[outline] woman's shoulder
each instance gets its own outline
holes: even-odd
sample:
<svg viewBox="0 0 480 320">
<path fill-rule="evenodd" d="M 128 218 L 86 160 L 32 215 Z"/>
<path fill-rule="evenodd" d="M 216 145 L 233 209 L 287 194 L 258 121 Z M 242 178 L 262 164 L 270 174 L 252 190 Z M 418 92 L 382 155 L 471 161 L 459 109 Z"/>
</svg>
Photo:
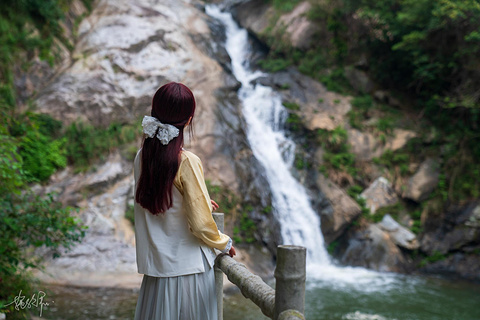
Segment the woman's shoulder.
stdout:
<svg viewBox="0 0 480 320">
<path fill-rule="evenodd" d="M 195 154 L 193 152 L 186 150 L 182 150 L 181 155 L 181 159 L 183 163 L 186 160 L 191 163 L 197 163 L 201 162 L 200 158 Z"/>
</svg>

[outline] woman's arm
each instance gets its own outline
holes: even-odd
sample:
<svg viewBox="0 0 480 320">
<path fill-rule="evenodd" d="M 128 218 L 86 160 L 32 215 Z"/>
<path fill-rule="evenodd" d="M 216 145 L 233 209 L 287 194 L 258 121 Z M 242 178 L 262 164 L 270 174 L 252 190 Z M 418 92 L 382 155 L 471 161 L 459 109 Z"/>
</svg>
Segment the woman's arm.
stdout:
<svg viewBox="0 0 480 320">
<path fill-rule="evenodd" d="M 219 231 L 212 217 L 212 202 L 208 193 L 204 178 L 203 169 L 200 159 L 196 156 L 190 153 L 182 162 L 179 171 L 184 203 L 188 222 L 192 233 L 210 247 L 215 248 L 224 252 L 231 252 L 231 238 Z"/>
</svg>

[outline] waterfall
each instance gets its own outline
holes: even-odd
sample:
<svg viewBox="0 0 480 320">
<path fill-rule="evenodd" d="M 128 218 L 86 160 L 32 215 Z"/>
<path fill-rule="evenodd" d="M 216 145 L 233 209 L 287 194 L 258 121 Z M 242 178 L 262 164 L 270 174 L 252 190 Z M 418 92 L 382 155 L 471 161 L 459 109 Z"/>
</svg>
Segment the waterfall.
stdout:
<svg viewBox="0 0 480 320">
<path fill-rule="evenodd" d="M 396 289 L 402 281 L 400 277 L 392 273 L 384 273 L 373 271 L 360 267 L 339 267 L 332 262 L 325 248 L 319 217 L 312 207 L 307 193 L 304 187 L 292 176 L 291 171 L 295 156 L 295 143 L 285 135 L 283 129 L 288 113 L 282 104 L 280 95 L 271 88 L 258 84 L 252 84 L 253 80 L 266 74 L 259 71 L 251 71 L 248 58 L 251 50 L 249 43 L 247 31 L 237 25 L 229 12 L 222 12 L 216 5 L 206 5 L 207 14 L 223 23 L 226 30 L 226 49 L 231 58 L 232 70 L 234 75 L 241 84 L 238 95 L 242 103 L 243 112 L 247 125 L 247 136 L 254 155 L 263 167 L 273 198 L 273 211 L 281 227 L 281 232 L 283 243 L 307 247 L 307 276 L 310 280 L 307 284 L 314 287 L 319 286 L 324 286 L 341 290 L 349 290 L 354 289 L 361 292 L 383 292 Z"/>
<path fill-rule="evenodd" d="M 330 260 L 324 245 L 324 240 L 320 228 L 320 218 L 312 208 L 305 188 L 291 175 L 291 169 L 295 156 L 295 143 L 287 137 L 282 129 L 288 113 L 282 104 L 280 95 L 271 88 L 258 84 L 251 84 L 253 80 L 265 74 L 259 71 L 253 72 L 250 68 L 248 58 L 250 53 L 247 30 L 239 27 L 228 12 L 221 12 L 219 8 L 213 5 L 207 5 L 206 10 L 207 14 L 219 20 L 226 26 L 226 49 L 231 58 L 233 74 L 241 84 L 238 95 L 243 105 L 243 112 L 247 125 L 247 136 L 254 155 L 263 167 L 272 193 L 273 209 L 274 214 L 281 226 L 281 233 L 284 244 L 290 244 L 302 246 L 307 248 L 307 265 L 330 265 Z"/>
</svg>

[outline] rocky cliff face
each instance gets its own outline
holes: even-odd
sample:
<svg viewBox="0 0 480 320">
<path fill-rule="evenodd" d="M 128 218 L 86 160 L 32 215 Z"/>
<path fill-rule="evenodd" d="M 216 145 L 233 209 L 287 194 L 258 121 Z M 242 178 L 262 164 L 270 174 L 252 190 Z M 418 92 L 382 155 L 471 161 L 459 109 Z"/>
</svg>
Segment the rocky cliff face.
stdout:
<svg viewBox="0 0 480 320">
<path fill-rule="evenodd" d="M 222 31 L 217 24 L 206 16 L 200 3 L 195 1 L 103 0 L 97 3 L 92 13 L 81 22 L 78 31 L 78 41 L 73 52 L 44 86 L 40 87 L 35 102 L 38 112 L 46 113 L 65 123 L 82 121 L 98 126 L 106 126 L 112 123 L 130 123 L 149 113 L 151 98 L 158 87 L 170 81 L 182 82 L 191 88 L 196 98 L 197 110 L 194 122 L 195 140 L 187 142 L 186 147 L 199 155 L 204 164 L 206 177 L 213 185 L 219 185 L 241 195 L 241 201 L 266 206 L 270 204 L 269 191 L 263 191 L 264 182 L 246 140 L 236 94 L 238 83 L 229 73 L 229 59 L 221 45 Z M 38 276 L 45 281 L 84 285 L 102 285 L 137 286 L 140 278 L 136 274 L 133 228 L 124 216 L 133 203 L 133 184 L 132 163 L 115 151 L 107 160 L 86 173 L 78 174 L 69 168 L 52 176 L 48 186 L 37 188 L 39 192 L 57 192 L 59 201 L 80 208 L 79 216 L 89 228 L 83 242 L 57 259 L 47 261 L 46 273 Z M 258 216 L 259 228 L 266 234 L 264 238 L 272 249 L 279 240 L 272 216 Z"/>
</svg>

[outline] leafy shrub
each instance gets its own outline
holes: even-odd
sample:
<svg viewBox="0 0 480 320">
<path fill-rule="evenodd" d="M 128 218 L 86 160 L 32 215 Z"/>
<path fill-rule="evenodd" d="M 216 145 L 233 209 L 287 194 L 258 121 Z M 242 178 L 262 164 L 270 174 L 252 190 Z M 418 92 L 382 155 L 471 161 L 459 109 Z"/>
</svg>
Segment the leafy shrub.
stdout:
<svg viewBox="0 0 480 320">
<path fill-rule="evenodd" d="M 67 249 L 84 237 L 84 231 L 79 220 L 71 215 L 73 209 L 65 208 L 50 195 L 43 197 L 36 195 L 29 191 L 24 189 L 27 185 L 28 179 L 22 168 L 23 161 L 21 156 L 18 152 L 17 140 L 7 135 L 8 131 L 4 126 L 0 125 L 0 177 L 0 182 L 0 309 L 7 301 L 11 301 L 21 288 L 24 292 L 28 292 L 30 282 L 27 271 L 32 268 L 41 268 L 41 262 L 39 258 L 29 254 L 29 249 L 43 246 L 53 249 L 54 257 L 58 256 L 62 247 Z M 11 311 L 11 307 L 8 307 L 7 311 Z"/>
<path fill-rule="evenodd" d="M 338 152 L 347 151 L 348 149 L 347 143 L 348 137 L 347 130 L 340 126 L 338 126 L 333 130 L 331 131 L 319 129 L 317 131 L 317 137 L 324 148 L 333 152 Z"/>
<path fill-rule="evenodd" d="M 355 97 L 351 100 L 351 104 L 352 106 L 361 110 L 366 110 L 370 109 L 373 105 L 373 100 L 371 96 L 369 95 L 362 95 L 364 96 L 359 96 Z"/>
<path fill-rule="evenodd" d="M 264 69 L 269 72 L 278 72 L 284 70 L 290 66 L 291 62 L 288 60 L 280 58 L 275 58 L 277 59 L 267 59 L 261 60 L 260 59 L 259 64 L 262 69 Z"/>
<path fill-rule="evenodd" d="M 293 10 L 296 5 L 301 1 L 299 0 L 272 0 L 274 8 L 280 11 L 284 12 L 288 12 Z"/>
<path fill-rule="evenodd" d="M 286 121 L 287 127 L 292 131 L 296 132 L 300 131 L 302 127 L 302 123 L 301 119 L 297 114 L 293 113 L 289 113 L 289 114 Z"/>
<path fill-rule="evenodd" d="M 64 147 L 66 139 L 59 139 L 51 141 L 39 132 L 29 131 L 22 139 L 20 145 L 20 154 L 23 160 L 23 168 L 27 177 L 28 181 L 45 181 L 59 168 L 64 168 L 66 165 L 66 157 Z"/>
<path fill-rule="evenodd" d="M 320 76 L 319 80 L 325 85 L 328 90 L 344 94 L 348 93 L 352 89 L 346 78 L 344 72 L 343 68 L 336 68 L 326 75 Z"/>
<path fill-rule="evenodd" d="M 324 161 L 325 161 L 330 164 L 333 168 L 343 171 L 347 172 L 352 175 L 356 175 L 356 170 L 354 166 L 355 164 L 355 155 L 351 153 L 347 152 L 339 153 L 332 153 L 326 152 L 324 155 Z"/>
<path fill-rule="evenodd" d="M 405 153 L 397 152 L 387 149 L 381 156 L 380 158 L 372 158 L 373 162 L 377 164 L 382 165 L 389 169 L 394 169 L 395 167 L 399 167 L 401 175 L 407 175 L 409 172 L 410 155 Z"/>
<path fill-rule="evenodd" d="M 291 102 L 286 101 L 282 103 L 284 107 L 290 110 L 296 111 L 300 110 L 300 106 L 298 104 Z"/>
<path fill-rule="evenodd" d="M 66 128 L 65 136 L 67 141 L 66 148 L 66 152 L 69 163 L 74 165 L 81 169 L 85 169 L 96 159 L 122 144 L 133 141 L 139 133 L 139 129 L 134 125 L 127 125 L 123 126 L 115 122 L 105 129 L 82 123 L 73 123 Z"/>
</svg>

